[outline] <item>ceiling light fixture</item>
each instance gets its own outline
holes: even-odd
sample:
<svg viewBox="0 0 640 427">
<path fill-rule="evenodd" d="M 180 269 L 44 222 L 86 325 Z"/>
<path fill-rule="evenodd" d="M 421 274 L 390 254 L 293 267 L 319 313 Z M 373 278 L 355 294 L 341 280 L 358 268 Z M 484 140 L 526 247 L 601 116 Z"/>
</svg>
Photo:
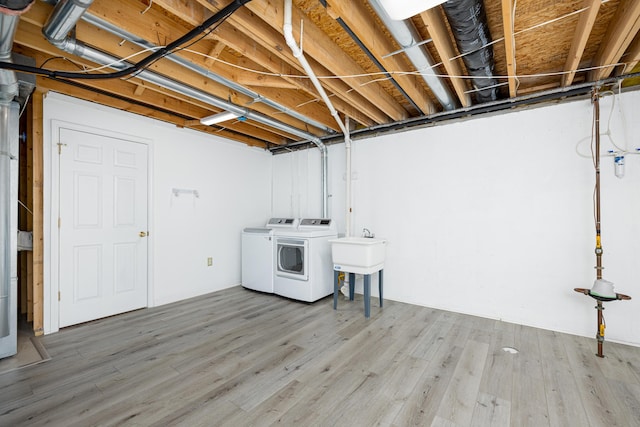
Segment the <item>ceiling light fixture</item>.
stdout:
<svg viewBox="0 0 640 427">
<path fill-rule="evenodd" d="M 396 0 L 379 0 L 379 2 L 392 20 L 405 20 L 415 15 L 445 2 L 447 0 L 402 0 L 404 1 Z"/>
<path fill-rule="evenodd" d="M 226 111 L 216 114 L 200 119 L 200 123 L 204 125 L 210 125 L 219 123 L 233 119 L 237 118 L 240 116 L 233 112 L 229 111 Z"/>
</svg>

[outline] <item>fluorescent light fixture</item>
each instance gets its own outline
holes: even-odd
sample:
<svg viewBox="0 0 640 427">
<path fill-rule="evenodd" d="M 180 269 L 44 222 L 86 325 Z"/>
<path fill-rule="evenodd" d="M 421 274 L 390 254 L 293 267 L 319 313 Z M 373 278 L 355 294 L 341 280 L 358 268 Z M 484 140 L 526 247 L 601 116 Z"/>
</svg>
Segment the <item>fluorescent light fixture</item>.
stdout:
<svg viewBox="0 0 640 427">
<path fill-rule="evenodd" d="M 233 119 L 237 118 L 240 116 L 237 114 L 229 111 L 226 111 L 213 115 L 200 119 L 200 123 L 204 125 L 210 125 L 219 123 Z"/>
<path fill-rule="evenodd" d="M 447 0 L 379 0 L 380 5 L 383 7 L 391 19 L 396 20 L 405 20 L 415 15 L 445 2 Z"/>
</svg>

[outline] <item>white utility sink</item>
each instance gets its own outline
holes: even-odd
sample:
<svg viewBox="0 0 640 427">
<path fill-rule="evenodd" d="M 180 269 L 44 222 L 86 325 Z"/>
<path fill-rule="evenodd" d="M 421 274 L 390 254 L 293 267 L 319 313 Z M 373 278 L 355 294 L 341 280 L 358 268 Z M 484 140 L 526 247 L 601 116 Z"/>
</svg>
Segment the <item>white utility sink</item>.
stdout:
<svg viewBox="0 0 640 427">
<path fill-rule="evenodd" d="M 349 272 L 359 274 L 371 274 L 380 270 L 384 267 L 386 240 L 378 238 L 350 237 L 334 239 L 329 240 L 332 247 L 332 259 L 334 266 L 334 270 Z"/>
</svg>

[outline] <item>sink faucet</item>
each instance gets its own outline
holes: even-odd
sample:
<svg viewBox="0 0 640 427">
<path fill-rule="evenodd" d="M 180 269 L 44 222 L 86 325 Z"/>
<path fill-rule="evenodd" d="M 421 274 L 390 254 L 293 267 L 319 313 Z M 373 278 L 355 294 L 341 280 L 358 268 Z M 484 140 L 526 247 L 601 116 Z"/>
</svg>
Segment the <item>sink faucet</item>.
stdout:
<svg viewBox="0 0 640 427">
<path fill-rule="evenodd" d="M 363 237 L 368 238 L 374 238 L 374 234 L 368 229 L 364 227 L 362 233 Z"/>
</svg>

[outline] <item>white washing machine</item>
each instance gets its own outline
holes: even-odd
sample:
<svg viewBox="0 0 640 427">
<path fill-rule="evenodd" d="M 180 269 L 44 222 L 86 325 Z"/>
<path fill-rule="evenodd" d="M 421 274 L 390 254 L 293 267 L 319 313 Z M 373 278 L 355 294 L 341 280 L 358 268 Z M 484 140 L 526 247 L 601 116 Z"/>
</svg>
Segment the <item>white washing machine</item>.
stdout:
<svg viewBox="0 0 640 427">
<path fill-rule="evenodd" d="M 279 295 L 300 301 L 313 302 L 333 293 L 333 267 L 329 240 L 338 236 L 334 222 L 330 219 L 301 219 L 297 229 L 280 229 L 274 230 L 275 244 L 275 263 L 274 292 Z"/>
<path fill-rule="evenodd" d="M 254 290 L 267 293 L 274 293 L 274 256 L 275 252 L 274 239 L 274 229 L 284 230 L 288 229 L 295 230 L 298 224 L 298 219 L 294 218 L 271 218 L 268 222 L 265 227 L 251 228 L 245 228 L 242 233 L 242 277 L 241 282 L 243 287 Z"/>
</svg>

